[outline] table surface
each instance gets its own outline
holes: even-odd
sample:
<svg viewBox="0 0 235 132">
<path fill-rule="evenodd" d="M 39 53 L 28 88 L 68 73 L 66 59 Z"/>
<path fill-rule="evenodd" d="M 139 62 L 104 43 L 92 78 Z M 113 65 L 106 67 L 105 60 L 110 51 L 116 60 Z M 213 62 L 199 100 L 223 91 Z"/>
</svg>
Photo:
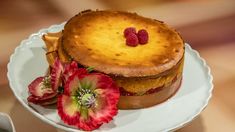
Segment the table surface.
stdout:
<svg viewBox="0 0 235 132">
<path fill-rule="evenodd" d="M 41 28 L 47 27 L 51 25 L 65 21 L 78 12 L 85 9 L 110 9 L 134 11 L 145 16 L 159 19 L 164 21 L 176 28 L 182 35 L 185 41 L 191 44 L 192 47 L 200 52 L 201 56 L 205 59 L 211 68 L 214 79 L 214 86 L 213 96 L 207 107 L 197 118 L 187 125 L 176 131 L 181 132 L 219 132 L 223 131 L 230 132 L 235 131 L 235 81 L 235 60 L 234 62 L 235 52 L 235 2 L 232 0 L 201 0 L 197 1 L 173 0 L 169 0 L 165 2 L 160 0 L 138 0 L 134 2 L 130 0 L 122 0 L 118 1 L 106 0 L 89 1 L 85 0 L 72 0 L 66 3 L 61 0 L 35 1 L 30 0 L 16 0 L 15 2 L 5 1 L 1 1 L 0 11 L 4 13 L 0 13 L 0 38 L 1 42 L 0 47 L 0 112 L 4 112 L 9 114 L 13 120 L 17 132 L 26 132 L 30 131 L 39 132 L 56 132 L 56 129 L 35 117 L 22 107 L 16 99 L 10 89 L 6 75 L 7 71 L 6 66 L 9 60 L 9 56 L 13 53 L 15 47 L 19 45 L 20 41 L 28 37 L 31 33 L 36 32 Z"/>
</svg>

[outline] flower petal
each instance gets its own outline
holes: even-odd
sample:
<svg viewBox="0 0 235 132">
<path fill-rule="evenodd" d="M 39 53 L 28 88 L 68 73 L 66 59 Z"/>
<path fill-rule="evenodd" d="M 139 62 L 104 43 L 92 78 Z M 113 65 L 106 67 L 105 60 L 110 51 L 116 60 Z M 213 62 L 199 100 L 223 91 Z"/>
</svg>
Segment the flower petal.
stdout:
<svg viewBox="0 0 235 132">
<path fill-rule="evenodd" d="M 64 78 L 65 83 L 69 77 L 75 73 L 73 72 L 76 72 L 78 68 L 77 62 L 73 61 L 71 63 L 67 64 L 66 65 L 65 63 L 63 76 Z"/>
<path fill-rule="evenodd" d="M 66 124 L 71 125 L 76 125 L 79 120 L 80 116 L 79 110 L 81 109 L 79 107 L 70 96 L 64 95 L 60 95 L 58 98 L 57 105 L 58 113 L 61 118 Z"/>
<path fill-rule="evenodd" d="M 55 92 L 50 88 L 46 88 L 43 84 L 43 81 L 44 77 L 39 77 L 37 78 L 29 84 L 28 89 L 29 89 L 29 93 L 36 97 L 41 98 L 47 97 L 49 95 Z"/>
<path fill-rule="evenodd" d="M 60 58 L 56 58 L 56 59 L 52 68 L 51 73 L 51 81 L 52 89 L 57 92 L 57 90 L 61 82 L 62 73 L 63 71 L 63 66 L 59 59 Z"/>
<path fill-rule="evenodd" d="M 81 87 L 80 79 L 85 77 L 86 75 L 87 77 L 87 73 L 86 69 L 82 68 L 78 68 L 76 72 L 71 75 L 65 83 L 64 92 L 64 94 L 69 95 L 67 96 L 73 95 L 74 95 L 74 94 L 79 87 Z"/>
<path fill-rule="evenodd" d="M 96 104 L 94 108 L 93 106 L 89 112 L 90 117 L 96 122 L 99 123 L 106 123 L 113 119 L 113 115 L 114 117 L 117 113 L 118 112 L 117 105 L 119 98 L 120 95 L 118 87 L 116 86 L 114 82 L 109 76 L 102 74 L 98 73 L 94 73 L 89 75 L 90 78 L 97 78 L 97 87 L 95 90 L 95 92 L 97 96 L 96 101 L 97 99 Z"/>
<path fill-rule="evenodd" d="M 41 97 L 36 97 L 32 95 L 31 95 L 27 98 L 28 102 L 30 102 L 35 104 L 44 105 L 42 106 L 54 104 L 57 102 L 57 94 L 53 94 L 55 93 L 48 95 L 45 97 L 43 97 L 39 98 Z"/>
</svg>

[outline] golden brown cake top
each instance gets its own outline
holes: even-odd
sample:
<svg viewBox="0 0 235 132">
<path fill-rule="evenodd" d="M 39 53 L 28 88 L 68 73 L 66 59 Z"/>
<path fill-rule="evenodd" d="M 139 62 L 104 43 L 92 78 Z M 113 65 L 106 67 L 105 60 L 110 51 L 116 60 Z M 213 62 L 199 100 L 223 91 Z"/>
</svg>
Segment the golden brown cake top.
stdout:
<svg viewBox="0 0 235 132">
<path fill-rule="evenodd" d="M 107 74 L 111 74 L 129 77 L 152 76 L 161 73 L 170 69 L 183 57 L 184 51 L 184 43 L 179 34 L 162 22 L 140 16 L 134 13 L 115 11 L 87 11 L 78 14 L 69 20 L 66 24 L 64 28 L 62 40 L 63 46 L 66 52 L 79 63 L 85 66 L 92 66 L 96 70 Z M 147 44 L 134 47 L 127 46 L 123 32 L 128 27 L 135 27 L 137 30 L 142 29 L 146 29 L 149 35 L 149 40 Z"/>
</svg>

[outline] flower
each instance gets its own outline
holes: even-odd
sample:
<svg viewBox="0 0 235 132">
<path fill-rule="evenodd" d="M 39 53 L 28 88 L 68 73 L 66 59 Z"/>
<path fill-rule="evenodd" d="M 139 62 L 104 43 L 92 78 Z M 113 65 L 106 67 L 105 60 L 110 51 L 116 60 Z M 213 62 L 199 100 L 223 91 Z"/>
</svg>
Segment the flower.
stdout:
<svg viewBox="0 0 235 132">
<path fill-rule="evenodd" d="M 107 123 L 112 120 L 117 113 L 118 112 L 117 105 L 119 98 L 120 94 L 118 88 L 114 82 L 109 76 L 99 73 L 84 73 L 83 70 L 85 69 L 79 69 L 72 75 L 68 79 L 65 84 L 64 93 L 58 97 L 57 107 L 59 115 L 63 121 L 67 124 L 76 126 L 83 130 L 93 130 L 99 128 L 103 123 Z"/>
</svg>

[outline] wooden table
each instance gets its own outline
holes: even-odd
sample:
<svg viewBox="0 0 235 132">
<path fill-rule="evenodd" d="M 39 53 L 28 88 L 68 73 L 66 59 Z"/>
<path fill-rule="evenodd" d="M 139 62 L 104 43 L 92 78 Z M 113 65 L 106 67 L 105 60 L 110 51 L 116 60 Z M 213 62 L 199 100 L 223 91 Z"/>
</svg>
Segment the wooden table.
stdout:
<svg viewBox="0 0 235 132">
<path fill-rule="evenodd" d="M 0 49 L 0 112 L 5 112 L 10 114 L 16 128 L 17 132 L 26 132 L 30 131 L 39 132 L 56 132 L 56 129 L 40 120 L 24 109 L 22 105 L 17 101 L 9 87 L 6 75 L 7 71 L 6 66 L 9 60 L 9 56 L 13 53 L 14 48 L 19 45 L 20 41 L 32 33 L 37 31 L 41 28 L 47 27 L 53 24 L 63 22 L 81 10 L 89 8 L 110 9 L 122 9 L 131 11 L 135 11 L 146 16 L 157 18 L 165 21 L 178 29 L 181 33 L 186 42 L 189 42 L 193 48 L 197 49 L 206 60 L 210 67 L 211 67 L 214 78 L 214 83 L 215 87 L 213 92 L 213 96 L 207 108 L 193 121 L 186 126 L 178 130 L 180 132 L 204 132 L 219 132 L 223 131 L 230 132 L 235 131 L 235 59 L 234 61 L 235 53 L 235 25 L 235 9 L 233 0 L 221 1 L 217 0 L 213 1 L 212 0 L 192 2 L 193 1 L 168 1 L 168 2 L 148 0 L 147 4 L 140 0 L 135 4 L 128 6 L 120 6 L 124 3 L 112 3 L 112 1 L 106 0 L 93 1 L 81 0 L 73 0 L 64 4 L 62 0 L 54 1 L 56 0 L 45 1 L 17 0 L 13 3 L 7 1 L 1 2 L 0 12 L 5 12 L 0 14 L 0 41 L 1 39 Z"/>
</svg>

